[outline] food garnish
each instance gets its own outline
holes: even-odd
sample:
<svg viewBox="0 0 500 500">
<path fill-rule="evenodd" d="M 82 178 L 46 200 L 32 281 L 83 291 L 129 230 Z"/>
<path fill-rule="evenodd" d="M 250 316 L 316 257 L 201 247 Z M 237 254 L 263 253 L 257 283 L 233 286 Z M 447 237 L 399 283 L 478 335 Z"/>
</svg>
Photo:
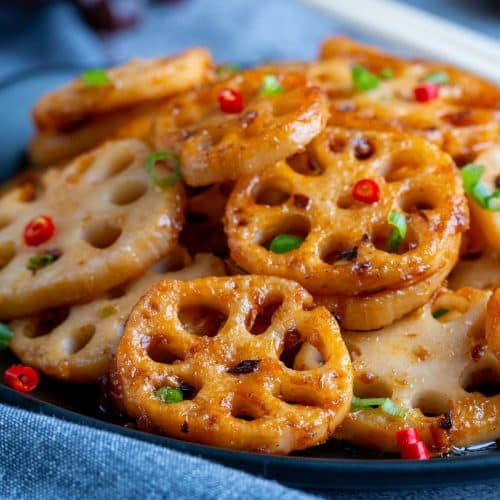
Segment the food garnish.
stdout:
<svg viewBox="0 0 500 500">
<path fill-rule="evenodd" d="M 500 211 L 500 189 L 497 189 L 490 194 L 488 187 L 480 181 L 485 171 L 485 166 L 471 163 L 464 166 L 460 171 L 462 177 L 464 190 L 481 208 L 492 211 Z"/>
<path fill-rule="evenodd" d="M 81 79 L 84 84 L 89 87 L 93 87 L 106 86 L 112 83 L 112 81 L 107 72 L 103 69 L 93 69 L 85 71 L 81 74 Z"/>
<path fill-rule="evenodd" d="M 352 190 L 352 195 L 355 200 L 364 203 L 371 204 L 379 201 L 380 197 L 380 187 L 378 183 L 372 179 L 362 179 L 357 181 Z"/>
<path fill-rule="evenodd" d="M 27 245 L 32 246 L 37 246 L 49 240 L 54 234 L 56 230 L 55 224 L 50 216 L 42 215 L 37 217 L 36 217 L 26 224 L 24 231 L 24 240 Z"/>
<path fill-rule="evenodd" d="M 352 69 L 352 78 L 354 85 L 356 89 L 363 92 L 375 89 L 379 86 L 380 81 L 378 77 L 374 74 L 364 67 L 360 65 L 355 65 Z"/>
<path fill-rule="evenodd" d="M 146 172 L 154 184 L 162 188 L 171 186 L 177 183 L 181 178 L 181 165 L 179 156 L 173 153 L 163 151 L 154 153 L 148 156 L 146 164 Z M 173 170 L 170 176 L 162 178 L 157 177 L 154 171 L 155 167 L 158 162 L 162 162 L 167 159 L 172 165 Z"/>
<path fill-rule="evenodd" d="M 283 233 L 276 236 L 271 242 L 270 247 L 270 251 L 277 254 L 286 253 L 290 251 L 300 247 L 304 240 L 302 237 L 285 233 Z"/>
<path fill-rule="evenodd" d="M 4 373 L 3 379 L 5 384 L 15 390 L 21 392 L 31 392 L 39 385 L 39 377 L 37 372 L 32 367 L 21 365 L 11 365 Z"/>
<path fill-rule="evenodd" d="M 399 249 L 401 243 L 405 240 L 407 232 L 407 224 L 405 216 L 400 212 L 392 210 L 389 214 L 387 219 L 388 223 L 392 226 L 392 228 L 387 241 L 387 250 L 392 253 L 396 253 Z"/>
<path fill-rule="evenodd" d="M 433 100 L 439 97 L 440 91 L 440 85 L 436 83 L 425 82 L 418 85 L 414 88 L 414 92 L 415 100 L 422 103 L 428 102 Z"/>
<path fill-rule="evenodd" d="M 275 75 L 265 75 L 263 78 L 263 82 L 261 90 L 262 95 L 270 96 L 282 93 L 284 89 L 280 83 Z"/>
<path fill-rule="evenodd" d="M 406 459 L 426 460 L 430 458 L 430 454 L 426 444 L 420 437 L 416 428 L 409 428 L 398 431 L 396 436 L 398 445 L 400 449 L 401 458 Z"/>
<path fill-rule="evenodd" d="M 11 329 L 7 324 L 0 322 L 0 350 L 7 348 L 13 336 L 13 333 Z"/>
<path fill-rule="evenodd" d="M 232 114 L 236 114 L 241 112 L 243 108 L 243 94 L 237 90 L 228 88 L 225 88 L 220 91 L 217 97 L 219 102 L 220 110 L 224 113 Z"/>
<path fill-rule="evenodd" d="M 179 388 L 167 386 L 164 386 L 155 391 L 156 396 L 164 403 L 170 404 L 175 403 L 181 402 L 184 398 L 182 390 Z"/>
</svg>

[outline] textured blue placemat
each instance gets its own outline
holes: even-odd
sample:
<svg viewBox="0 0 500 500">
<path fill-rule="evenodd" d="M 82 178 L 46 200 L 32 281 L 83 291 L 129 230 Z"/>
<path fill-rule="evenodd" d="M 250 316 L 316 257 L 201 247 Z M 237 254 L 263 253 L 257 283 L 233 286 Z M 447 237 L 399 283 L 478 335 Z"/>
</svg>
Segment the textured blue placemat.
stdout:
<svg viewBox="0 0 500 500">
<path fill-rule="evenodd" d="M 0 82 L 30 68 L 57 63 L 93 66 L 126 60 L 134 56 L 154 56 L 174 52 L 196 44 L 209 46 L 218 60 L 253 62 L 269 59 L 301 59 L 315 57 L 320 42 L 326 35 L 339 31 L 351 33 L 332 20 L 291 0 L 246 1 L 242 0 L 187 0 L 169 6 L 152 8 L 143 23 L 132 30 L 100 39 L 82 23 L 71 6 L 62 3 L 29 12 L 0 6 Z M 275 483 L 146 443 L 0 405 L 0 498 L 155 498 L 198 499 L 309 498 L 301 493 L 283 488 Z M 421 6 L 494 36 L 500 37 L 500 3 L 493 1 L 411 0 L 412 4 Z M 379 499 L 396 498 L 500 499 L 498 486 L 476 485 L 435 490 L 360 493 L 332 492 L 331 498 Z M 11 125 L 0 102 L 0 132 Z M 350 32 L 360 38 L 362 34 Z"/>
</svg>

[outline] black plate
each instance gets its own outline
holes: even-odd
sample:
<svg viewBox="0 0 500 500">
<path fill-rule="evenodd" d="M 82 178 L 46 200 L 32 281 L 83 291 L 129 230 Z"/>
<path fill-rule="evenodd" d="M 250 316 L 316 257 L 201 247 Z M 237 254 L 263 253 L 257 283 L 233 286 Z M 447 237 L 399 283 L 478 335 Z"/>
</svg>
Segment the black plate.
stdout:
<svg viewBox="0 0 500 500">
<path fill-rule="evenodd" d="M 78 386 L 43 380 L 38 389 L 29 395 L 18 393 L 0 384 L 0 400 L 15 405 L 34 411 L 56 416 L 70 421 L 117 433 L 188 453 L 205 457 L 224 464 L 277 480 L 291 486 L 314 489 L 377 489 L 427 487 L 498 480 L 500 476 L 500 451 L 494 447 L 461 456 L 446 457 L 423 462 L 415 461 L 405 461 L 392 457 L 347 448 L 336 442 L 285 457 L 233 451 L 189 443 L 166 437 L 149 434 L 121 425 L 99 410 L 99 389 L 95 386 Z M 14 173 L 23 153 L 25 145 L 31 134 L 30 113 L 31 106 L 41 93 L 54 88 L 74 75 L 79 70 L 64 68 L 52 68 L 23 75 L 0 85 L 0 131 L 0 149 L 3 161 L 0 165 L 0 179 L 6 179 Z M 0 356 L 0 373 L 15 359 L 3 352 Z"/>
</svg>

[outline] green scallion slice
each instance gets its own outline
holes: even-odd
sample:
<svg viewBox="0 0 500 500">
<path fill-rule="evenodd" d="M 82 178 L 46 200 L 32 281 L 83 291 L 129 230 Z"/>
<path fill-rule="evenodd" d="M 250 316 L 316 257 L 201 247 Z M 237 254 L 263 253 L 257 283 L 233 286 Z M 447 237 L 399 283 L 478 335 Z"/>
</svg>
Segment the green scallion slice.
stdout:
<svg viewBox="0 0 500 500">
<path fill-rule="evenodd" d="M 449 309 L 443 308 L 442 308 L 433 312 L 433 314 L 432 314 L 435 319 L 439 319 L 441 317 L 445 315 L 449 312 Z"/>
<path fill-rule="evenodd" d="M 486 185 L 480 181 L 485 171 L 485 166 L 471 163 L 464 166 L 460 171 L 463 183 L 464 190 L 481 208 L 492 211 L 500 211 L 500 190 L 495 190 L 492 194 Z"/>
<path fill-rule="evenodd" d="M 292 250 L 299 248 L 303 242 L 305 238 L 291 234 L 283 233 L 278 235 L 271 241 L 270 248 L 271 252 L 279 254 L 286 253 Z"/>
<path fill-rule="evenodd" d="M 84 84 L 88 87 L 94 87 L 105 86 L 111 84 L 112 80 L 104 69 L 93 69 L 85 71 L 81 74 L 81 79 Z"/>
<path fill-rule="evenodd" d="M 392 227 L 392 228 L 387 241 L 387 248 L 388 252 L 395 253 L 399 250 L 400 244 L 405 240 L 407 232 L 407 224 L 405 216 L 400 212 L 394 210 L 389 213 L 387 221 Z"/>
<path fill-rule="evenodd" d="M 351 409 L 352 411 L 368 409 L 380 408 L 383 412 L 395 417 L 402 418 L 406 418 L 408 411 L 398 406 L 389 398 L 361 398 L 353 396 L 351 404 Z"/>
<path fill-rule="evenodd" d="M 0 350 L 5 349 L 8 347 L 13 336 L 13 332 L 9 326 L 7 324 L 0 322 Z"/>
<path fill-rule="evenodd" d="M 386 68 L 384 68 L 380 71 L 379 76 L 382 79 L 386 80 L 394 78 L 394 73 L 392 69 L 388 67 Z"/>
<path fill-rule="evenodd" d="M 282 93 L 284 89 L 280 83 L 275 75 L 265 75 L 263 78 L 263 83 L 261 89 L 261 94 L 263 95 L 270 96 Z"/>
<path fill-rule="evenodd" d="M 183 393 L 179 388 L 167 386 L 164 386 L 155 391 L 156 396 L 164 403 L 170 404 L 175 403 L 181 402 L 184 398 Z"/>
<path fill-rule="evenodd" d="M 424 81 L 431 83 L 443 85 L 447 84 L 449 82 L 449 78 L 447 73 L 443 71 L 435 71 L 426 76 L 423 80 Z"/>
<path fill-rule="evenodd" d="M 360 65 L 355 65 L 352 69 L 352 78 L 354 85 L 356 89 L 363 92 L 367 91 L 372 90 L 378 87 L 380 80 L 378 77 L 367 69 Z"/>
<path fill-rule="evenodd" d="M 53 263 L 58 257 L 52 253 L 47 252 L 30 257 L 28 261 L 27 268 L 34 273 L 38 270 L 42 268 L 46 267 Z"/>
<path fill-rule="evenodd" d="M 160 187 L 168 187 L 173 185 L 180 181 L 181 177 L 181 168 L 179 156 L 173 153 L 167 152 L 157 152 L 149 155 L 146 164 L 146 172 L 154 184 Z M 163 160 L 168 160 L 172 163 L 173 169 L 172 173 L 169 177 L 161 178 L 157 177 L 154 171 L 156 163 Z"/>
</svg>

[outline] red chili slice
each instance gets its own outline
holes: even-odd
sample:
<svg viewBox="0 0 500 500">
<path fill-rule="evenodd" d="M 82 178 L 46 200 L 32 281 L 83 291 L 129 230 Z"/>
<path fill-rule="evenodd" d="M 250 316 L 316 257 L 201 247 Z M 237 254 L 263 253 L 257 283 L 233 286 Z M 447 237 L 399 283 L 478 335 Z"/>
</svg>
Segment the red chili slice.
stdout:
<svg viewBox="0 0 500 500">
<path fill-rule="evenodd" d="M 422 440 L 421 439 L 417 429 L 415 428 L 409 428 L 398 431 L 396 437 L 398 445 L 400 448 L 409 444 L 417 442 Z"/>
<path fill-rule="evenodd" d="M 24 239 L 26 244 L 30 246 L 37 246 L 49 240 L 54 234 L 56 229 L 53 221 L 51 217 L 43 215 L 33 218 L 25 227 L 24 232 Z"/>
<path fill-rule="evenodd" d="M 225 113 L 240 113 L 243 108 L 243 97 L 242 93 L 236 90 L 228 88 L 224 88 L 226 89 L 221 90 L 217 96 L 219 103 L 221 111 Z"/>
<path fill-rule="evenodd" d="M 430 454 L 428 449 L 424 441 L 416 441 L 418 442 L 411 443 L 406 445 L 401 448 L 401 457 L 404 459 L 409 459 L 426 460 L 430 458 Z"/>
<path fill-rule="evenodd" d="M 377 182 L 372 179 L 360 179 L 354 186 L 352 190 L 352 195 L 355 200 L 365 203 L 371 204 L 379 201 L 380 197 L 380 188 Z"/>
<path fill-rule="evenodd" d="M 419 102 L 427 102 L 435 99 L 439 97 L 440 89 L 440 85 L 433 83 L 425 82 L 420 84 L 414 88 L 414 93 L 415 99 Z"/>
<path fill-rule="evenodd" d="M 39 377 L 37 372 L 32 367 L 20 365 L 11 365 L 4 373 L 3 379 L 5 384 L 17 391 L 22 392 L 30 392 L 38 386 L 39 382 Z"/>
</svg>

